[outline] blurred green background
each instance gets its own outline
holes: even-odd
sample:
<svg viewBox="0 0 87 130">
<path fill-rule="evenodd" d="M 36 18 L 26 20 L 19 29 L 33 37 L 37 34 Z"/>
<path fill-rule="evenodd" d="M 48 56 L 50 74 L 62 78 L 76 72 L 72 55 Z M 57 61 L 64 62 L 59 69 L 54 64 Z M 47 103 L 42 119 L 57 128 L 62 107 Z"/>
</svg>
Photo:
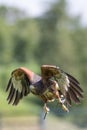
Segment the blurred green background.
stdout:
<svg viewBox="0 0 87 130">
<path fill-rule="evenodd" d="M 31 94 L 27 97 L 24 98 L 17 107 L 14 107 L 10 105 L 8 105 L 6 100 L 7 94 L 5 91 L 8 80 L 10 76 L 10 73 L 16 68 L 21 67 L 19 66 L 24 66 L 30 69 L 39 74 L 41 73 L 40 66 L 43 64 L 51 64 L 56 65 L 62 68 L 62 69 L 76 77 L 79 80 L 84 91 L 84 99 L 82 100 L 80 105 L 76 105 L 74 103 L 71 109 L 70 107 L 70 113 L 68 114 L 62 111 L 60 106 L 55 103 L 53 104 L 49 104 L 51 109 L 51 113 L 52 113 L 57 116 L 57 118 L 65 119 L 74 123 L 80 127 L 86 128 L 87 126 L 87 94 L 86 96 L 87 90 L 86 86 L 87 82 L 87 27 L 82 25 L 79 16 L 73 16 L 73 17 L 68 14 L 67 3 L 65 0 L 58 0 L 53 3 L 49 3 L 49 7 L 47 11 L 39 17 L 30 17 L 23 11 L 17 8 L 4 6 L 2 4 L 0 7 L 0 113 L 3 117 L 22 116 L 35 116 L 39 115 L 41 110 L 42 110 L 43 104 L 40 99 L 39 99 L 35 97 Z"/>
</svg>

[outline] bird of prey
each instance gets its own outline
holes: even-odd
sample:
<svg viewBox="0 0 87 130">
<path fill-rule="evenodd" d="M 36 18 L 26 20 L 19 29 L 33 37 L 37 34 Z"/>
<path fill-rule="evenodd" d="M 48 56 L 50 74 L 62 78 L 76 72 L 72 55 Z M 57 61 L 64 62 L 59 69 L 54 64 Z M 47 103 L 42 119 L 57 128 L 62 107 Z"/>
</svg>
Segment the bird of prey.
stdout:
<svg viewBox="0 0 87 130">
<path fill-rule="evenodd" d="M 41 76 L 24 67 L 21 67 L 14 70 L 11 74 L 11 76 L 8 83 L 6 90 L 7 91 L 9 92 L 7 99 L 8 103 L 10 104 L 17 105 L 21 99 L 25 96 L 26 96 L 31 93 L 30 92 L 42 99 L 42 100 L 44 103 L 44 108 L 45 114 L 44 119 L 49 110 L 50 110 L 47 105 L 48 102 L 52 102 L 55 100 L 57 100 L 61 105 L 64 110 L 68 112 L 68 106 L 71 106 L 73 100 L 76 104 L 80 103 L 80 99 L 83 98 L 83 91 L 81 87 L 80 86 L 79 82 L 75 78 L 58 67 L 53 65 L 42 65 L 41 68 Z"/>
</svg>

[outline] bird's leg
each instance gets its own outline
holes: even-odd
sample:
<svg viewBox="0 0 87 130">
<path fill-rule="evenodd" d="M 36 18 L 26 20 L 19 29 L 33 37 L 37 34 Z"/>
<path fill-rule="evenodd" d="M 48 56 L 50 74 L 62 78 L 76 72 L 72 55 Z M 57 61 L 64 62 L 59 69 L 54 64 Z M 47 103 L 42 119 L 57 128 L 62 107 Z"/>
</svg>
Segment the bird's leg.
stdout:
<svg viewBox="0 0 87 130">
<path fill-rule="evenodd" d="M 45 120 L 46 116 L 50 110 L 47 106 L 47 103 L 45 103 L 44 106 L 45 116 L 44 114 L 44 118 Z"/>
<path fill-rule="evenodd" d="M 64 111 L 69 112 L 69 110 L 63 103 L 62 105 L 62 109 L 63 107 Z"/>
<path fill-rule="evenodd" d="M 58 90 L 59 90 L 59 87 L 57 82 L 56 81 L 54 82 L 53 80 L 53 85 L 52 83 L 51 87 L 53 91 L 53 93 L 58 100 L 59 102 L 62 106 L 62 107 L 64 110 L 65 111 L 69 112 L 68 108 L 64 105 L 64 102 L 66 101 L 64 101 L 62 96 L 60 94 Z"/>
<path fill-rule="evenodd" d="M 62 100 L 62 96 L 61 98 L 58 91 L 57 90 L 56 95 L 57 97 L 60 104 L 61 104 L 64 111 L 69 112 L 68 108 L 64 105 L 64 100 Z"/>
<path fill-rule="evenodd" d="M 59 99 L 59 103 L 61 104 L 64 111 L 69 112 L 69 109 L 65 106 L 64 101 L 63 103 L 60 97 Z"/>
</svg>

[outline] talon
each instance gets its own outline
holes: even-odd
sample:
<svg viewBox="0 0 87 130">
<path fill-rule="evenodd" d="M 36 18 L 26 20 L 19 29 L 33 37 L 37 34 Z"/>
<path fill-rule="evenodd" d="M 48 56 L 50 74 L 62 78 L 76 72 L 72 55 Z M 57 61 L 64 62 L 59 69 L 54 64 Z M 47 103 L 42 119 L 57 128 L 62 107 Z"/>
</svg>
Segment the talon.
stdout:
<svg viewBox="0 0 87 130">
<path fill-rule="evenodd" d="M 45 120 L 47 113 L 47 111 L 44 115 L 44 120 Z"/>
<path fill-rule="evenodd" d="M 44 109 L 45 113 L 47 113 L 51 110 L 46 106 L 48 105 L 44 104 Z"/>
<path fill-rule="evenodd" d="M 60 99 L 62 98 L 59 98 L 59 104 L 60 102 L 64 111 L 69 112 L 69 109 L 62 103 L 66 102 Z"/>
<path fill-rule="evenodd" d="M 47 106 L 45 102 L 44 107 L 45 114 L 44 117 L 45 120 L 46 116 L 50 110 Z"/>
<path fill-rule="evenodd" d="M 64 111 L 69 112 L 69 110 L 63 103 L 62 105 L 62 109 L 63 107 Z"/>
</svg>

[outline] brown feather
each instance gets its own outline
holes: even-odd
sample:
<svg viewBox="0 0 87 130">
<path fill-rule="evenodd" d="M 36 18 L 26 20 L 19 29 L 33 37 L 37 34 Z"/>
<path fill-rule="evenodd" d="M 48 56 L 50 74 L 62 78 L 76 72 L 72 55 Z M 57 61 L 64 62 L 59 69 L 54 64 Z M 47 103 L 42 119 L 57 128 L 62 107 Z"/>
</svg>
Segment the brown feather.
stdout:
<svg viewBox="0 0 87 130">
<path fill-rule="evenodd" d="M 71 106 L 71 100 L 70 96 L 68 92 L 66 92 L 66 96 L 64 97 L 66 97 L 66 101 L 69 106 Z"/>
<path fill-rule="evenodd" d="M 10 78 L 8 82 L 7 88 L 6 89 L 6 93 L 8 91 L 11 86 L 12 83 L 11 82 L 12 78 Z"/>
<path fill-rule="evenodd" d="M 30 82 L 27 76 L 25 74 L 25 78 L 27 89 L 27 94 L 30 93 L 30 88 L 29 90 Z"/>
<path fill-rule="evenodd" d="M 22 99 L 24 94 L 23 95 L 23 90 L 20 94 L 20 99 Z"/>
<path fill-rule="evenodd" d="M 13 105 L 17 105 L 19 101 L 20 97 L 19 95 L 20 95 L 17 89 L 15 98 L 13 104 Z"/>
<path fill-rule="evenodd" d="M 30 92 L 29 87 L 27 84 L 27 83 L 26 79 L 25 81 L 21 81 L 22 87 L 22 91 L 24 92 L 22 92 L 24 96 L 28 96 L 26 95 Z"/>
<path fill-rule="evenodd" d="M 65 72 L 68 77 L 77 84 L 79 84 L 78 80 L 69 74 Z"/>
<path fill-rule="evenodd" d="M 76 89 L 81 93 L 83 93 L 83 91 L 80 86 L 80 84 L 76 84 L 72 81 L 70 81 L 70 86 L 74 86 L 72 87 Z"/>
<path fill-rule="evenodd" d="M 83 98 L 83 94 L 81 90 L 77 87 L 75 86 L 71 83 L 70 82 L 70 86 L 77 95 L 81 98 Z"/>
<path fill-rule="evenodd" d="M 12 84 L 9 91 L 9 96 L 8 94 L 7 100 L 11 99 L 10 98 L 10 96 L 12 92 L 13 88 L 13 84 Z"/>
<path fill-rule="evenodd" d="M 74 87 L 80 91 L 81 92 L 83 92 L 82 88 L 80 86 L 79 82 L 72 76 L 68 74 L 67 73 L 70 83 L 71 85 L 72 83 L 73 87 Z"/>
<path fill-rule="evenodd" d="M 8 104 L 10 104 L 12 101 L 14 97 L 15 90 L 16 89 L 12 88 L 12 91 L 10 95 Z"/>
<path fill-rule="evenodd" d="M 69 86 L 68 92 L 69 90 L 70 98 L 76 103 L 80 103 L 80 100 L 79 99 L 71 88 Z"/>
<path fill-rule="evenodd" d="M 9 91 L 9 94 L 7 98 L 9 105 L 13 100 L 13 105 L 17 105 L 20 99 L 22 99 L 25 95 L 26 97 L 29 92 L 30 94 L 30 88 L 29 87 L 32 81 L 33 77 L 33 75 L 34 73 L 26 68 L 22 67 L 20 68 L 19 68 L 15 70 L 11 73 L 11 78 L 10 78 L 7 86 L 6 91 Z M 14 87 L 13 85 L 14 83 Z"/>
</svg>

